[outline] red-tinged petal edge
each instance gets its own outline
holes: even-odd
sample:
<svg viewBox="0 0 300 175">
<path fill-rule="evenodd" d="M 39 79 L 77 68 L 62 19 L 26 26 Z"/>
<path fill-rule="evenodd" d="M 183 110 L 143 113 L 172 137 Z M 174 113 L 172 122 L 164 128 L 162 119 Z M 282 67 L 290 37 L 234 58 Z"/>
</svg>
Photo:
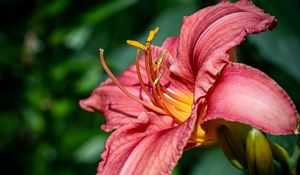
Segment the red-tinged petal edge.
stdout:
<svg viewBox="0 0 300 175">
<path fill-rule="evenodd" d="M 235 3 L 224 1 L 218 4 L 201 10 L 190 16 L 184 18 L 179 38 L 178 49 L 178 53 L 173 62 L 171 67 L 171 71 L 178 76 L 190 87 L 188 88 L 193 90 L 195 94 L 194 96 L 196 100 L 200 97 L 205 95 L 215 80 L 217 74 L 226 63 L 230 62 L 230 55 L 229 50 L 242 42 L 247 35 L 254 33 L 258 33 L 272 28 L 276 26 L 276 18 L 265 13 L 251 2 L 246 0 L 242 0 Z"/>
<path fill-rule="evenodd" d="M 284 90 L 274 81 L 265 74 L 259 70 L 242 64 L 232 63 L 225 66 L 221 72 L 218 79 L 207 96 L 208 101 L 207 112 L 204 121 L 207 121 L 220 118 L 230 121 L 235 121 L 247 124 L 271 134 L 293 134 L 297 133 L 298 119 L 298 114 L 294 104 Z"/>
<path fill-rule="evenodd" d="M 121 127 L 115 131 L 113 133 L 108 139 L 105 146 L 105 150 L 102 155 L 102 161 L 99 163 L 97 175 L 126 175 L 128 174 L 133 175 L 156 174 L 167 175 L 171 173 L 178 160 L 181 156 L 188 139 L 189 139 L 195 123 L 196 117 L 195 113 L 181 125 L 175 126 L 171 117 L 165 116 L 158 116 L 153 113 L 141 113 L 137 120 Z"/>
</svg>

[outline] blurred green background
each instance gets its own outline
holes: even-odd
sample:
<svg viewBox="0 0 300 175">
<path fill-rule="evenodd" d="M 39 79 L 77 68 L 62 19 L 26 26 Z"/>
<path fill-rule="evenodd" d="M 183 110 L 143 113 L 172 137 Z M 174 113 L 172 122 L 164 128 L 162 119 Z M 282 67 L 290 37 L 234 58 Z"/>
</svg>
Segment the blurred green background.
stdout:
<svg viewBox="0 0 300 175">
<path fill-rule="evenodd" d="M 80 99 L 88 97 L 92 90 L 98 86 L 107 77 L 99 62 L 98 53 L 98 48 L 105 49 L 107 63 L 117 75 L 134 62 L 135 49 L 126 44 L 126 39 L 133 39 L 143 42 L 149 30 L 156 26 L 160 26 L 160 31 L 155 39 L 154 44 L 161 45 L 164 39 L 178 34 L 181 24 L 181 20 L 184 15 L 189 15 L 199 9 L 219 2 L 215 0 L 102 0 L 95 1 L 62 0 L 0 0 L 1 21 L 0 36 L 0 80 L 1 86 L 0 117 L 0 174 L 37 175 L 55 174 L 60 175 L 80 175 L 95 174 L 98 162 L 106 139 L 109 134 L 100 130 L 100 125 L 105 122 L 101 114 L 91 113 L 82 110 L 77 103 Z M 239 61 L 246 63 L 262 70 L 276 80 L 288 93 L 294 101 L 298 110 L 300 107 L 300 0 L 256 0 L 254 2 L 269 13 L 276 16 L 278 20 L 278 27 L 274 31 L 248 37 L 246 41 L 239 48 Z M 204 174 L 208 175 L 223 174 L 244 174 L 231 166 L 220 149 L 193 149 L 186 152 L 175 169 L 173 174 Z M 292 154 L 296 144 L 297 136 L 269 136 L 287 149 Z"/>
</svg>

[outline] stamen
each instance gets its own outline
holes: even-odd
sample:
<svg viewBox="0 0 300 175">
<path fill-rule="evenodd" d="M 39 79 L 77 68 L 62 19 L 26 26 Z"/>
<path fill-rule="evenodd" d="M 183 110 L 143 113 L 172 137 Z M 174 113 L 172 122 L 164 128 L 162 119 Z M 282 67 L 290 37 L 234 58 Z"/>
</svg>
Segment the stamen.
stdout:
<svg viewBox="0 0 300 175">
<path fill-rule="evenodd" d="M 155 64 L 157 65 L 161 65 L 162 62 L 165 57 L 166 57 L 168 53 L 167 49 L 166 51 L 164 51 L 163 55 L 159 57 L 155 60 Z"/>
<path fill-rule="evenodd" d="M 145 64 L 146 72 L 150 83 L 153 87 L 153 78 L 152 76 L 153 74 L 151 69 L 153 69 L 151 58 L 148 54 L 148 52 L 146 52 L 145 55 Z"/>
<path fill-rule="evenodd" d="M 161 85 L 159 84 L 157 84 L 156 89 L 155 88 L 157 96 L 161 98 L 159 99 L 162 100 L 163 107 L 173 116 L 176 121 L 182 123 L 186 118 L 187 120 L 187 117 L 183 115 L 174 107 L 178 105 L 173 106 L 173 105 L 167 102 L 166 101 L 164 97 L 164 95 L 162 91 L 161 90 Z"/>
<path fill-rule="evenodd" d="M 159 75 L 161 66 L 161 65 L 164 59 L 168 53 L 168 51 L 165 51 L 162 56 L 158 57 L 154 62 L 156 66 L 156 77 L 158 77 L 162 75 Z M 158 78 L 160 79 L 162 77 Z"/>
<path fill-rule="evenodd" d="M 102 65 L 104 69 L 108 75 L 112 80 L 120 89 L 121 90 L 127 95 L 133 99 L 137 102 L 143 105 L 148 108 L 160 113 L 165 114 L 167 114 L 164 110 L 156 106 L 154 106 L 140 99 L 125 89 L 113 74 L 108 67 L 105 62 L 103 55 L 104 50 L 103 49 L 99 49 L 100 51 L 100 60 Z"/>
<path fill-rule="evenodd" d="M 152 102 L 155 102 L 155 99 L 154 99 L 149 91 L 146 86 L 142 78 L 139 65 L 139 51 L 140 51 L 138 48 L 136 55 L 136 70 L 138 77 L 140 83 L 142 88 L 144 91 L 148 96 Z"/>
<path fill-rule="evenodd" d="M 132 98 L 146 107 L 160 113 L 172 116 L 178 123 L 184 122 L 189 116 L 191 112 L 192 100 L 191 98 L 188 98 L 188 95 L 181 95 L 174 92 L 159 83 L 164 74 L 164 70 L 161 70 L 161 66 L 165 57 L 168 55 L 168 50 L 164 51 L 162 55 L 153 61 L 152 56 L 152 48 L 151 43 L 159 29 L 157 26 L 155 29 L 150 31 L 146 41 L 145 45 L 138 42 L 137 41 L 127 40 L 127 44 L 137 47 L 138 49 L 136 56 L 136 70 L 139 81 L 143 90 L 149 98 L 154 105 L 150 104 L 135 96 L 126 90 L 111 72 L 105 63 L 103 56 L 103 50 L 100 50 L 100 58 L 104 68 L 110 77 L 121 90 L 130 97 Z M 152 89 L 151 89 L 144 83 L 140 68 L 139 61 L 139 49 L 143 49 L 145 52 L 144 59 L 145 57 L 145 67 L 149 83 L 151 85 Z M 200 140 L 198 136 L 202 134 L 197 132 L 196 135 L 192 139 L 196 139 Z"/>
<path fill-rule="evenodd" d="M 153 39 L 156 33 L 157 33 L 159 29 L 157 26 L 155 29 L 150 31 L 147 39 L 147 42 L 151 42 Z"/>
<path fill-rule="evenodd" d="M 159 29 L 157 26 L 155 29 L 150 31 L 146 41 L 147 53 L 146 51 L 145 57 L 148 59 L 144 60 L 148 62 L 147 64 L 149 67 L 149 69 L 151 77 L 151 81 L 156 78 L 154 73 L 152 59 L 152 52 L 151 43 Z"/>
<path fill-rule="evenodd" d="M 149 72 L 148 72 L 151 78 L 151 81 L 156 78 L 154 72 L 152 58 L 152 52 L 151 43 L 149 42 L 148 44 L 148 41 L 146 45 L 148 49 L 145 55 L 145 63 L 148 67 L 149 68 Z"/>
<path fill-rule="evenodd" d="M 166 108 L 167 108 L 167 109 L 177 122 L 181 123 L 185 121 L 187 118 L 188 117 L 184 116 L 175 109 L 174 106 L 167 103 L 164 103 Z"/>
<path fill-rule="evenodd" d="M 147 50 L 147 47 L 139 42 L 131 40 L 127 40 L 127 42 L 126 40 L 127 44 L 131 45 L 138 48 L 145 50 Z"/>
</svg>

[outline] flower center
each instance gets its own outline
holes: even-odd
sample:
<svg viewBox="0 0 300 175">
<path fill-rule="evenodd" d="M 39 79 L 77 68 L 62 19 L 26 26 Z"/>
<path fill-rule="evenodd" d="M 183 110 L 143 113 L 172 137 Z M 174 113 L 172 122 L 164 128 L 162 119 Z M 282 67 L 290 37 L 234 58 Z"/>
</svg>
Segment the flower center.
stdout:
<svg viewBox="0 0 300 175">
<path fill-rule="evenodd" d="M 176 123 L 180 124 L 184 122 L 191 114 L 193 101 L 193 96 L 181 92 L 175 91 L 163 85 L 160 81 L 164 74 L 162 67 L 164 59 L 168 56 L 168 52 L 166 49 L 162 54 L 162 55 L 154 59 L 153 59 L 151 43 L 155 35 L 158 31 L 158 27 L 153 30 L 151 30 L 146 41 L 146 45 L 140 43 L 136 41 L 128 40 L 127 41 L 128 44 L 138 48 L 135 61 L 136 67 L 136 72 L 142 89 L 149 98 L 151 102 L 145 101 L 126 90 L 118 80 L 112 73 L 106 64 L 104 60 L 103 54 L 104 50 L 100 49 L 100 59 L 104 69 L 115 84 L 126 94 L 133 99 L 147 108 L 164 115 L 168 115 L 174 118 Z M 144 59 L 145 69 L 148 79 L 147 83 L 143 80 L 140 66 L 139 54 L 141 48 L 145 52 Z M 203 137 L 205 133 L 200 126 L 197 126 L 191 139 L 198 142 L 203 141 Z"/>
</svg>

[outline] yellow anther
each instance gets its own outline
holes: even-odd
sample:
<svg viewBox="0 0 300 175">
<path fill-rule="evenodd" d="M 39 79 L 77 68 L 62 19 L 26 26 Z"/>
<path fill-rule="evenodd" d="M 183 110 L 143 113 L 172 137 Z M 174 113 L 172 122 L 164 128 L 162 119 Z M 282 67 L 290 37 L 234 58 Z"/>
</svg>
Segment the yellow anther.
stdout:
<svg viewBox="0 0 300 175">
<path fill-rule="evenodd" d="M 127 40 L 127 44 L 131 45 L 138 48 L 145 50 L 147 50 L 147 47 L 139 42 L 131 40 Z"/>
<path fill-rule="evenodd" d="M 157 26 L 155 29 L 150 31 L 147 39 L 147 42 L 151 42 L 153 39 L 155 35 L 159 30 L 159 29 Z"/>
<path fill-rule="evenodd" d="M 155 34 L 159 31 L 159 27 L 156 27 L 153 31 Z"/>
<path fill-rule="evenodd" d="M 167 49 L 163 54 L 163 55 L 159 57 L 155 60 L 155 64 L 157 65 L 161 65 L 162 62 L 165 57 L 166 57 L 168 53 Z"/>
</svg>

